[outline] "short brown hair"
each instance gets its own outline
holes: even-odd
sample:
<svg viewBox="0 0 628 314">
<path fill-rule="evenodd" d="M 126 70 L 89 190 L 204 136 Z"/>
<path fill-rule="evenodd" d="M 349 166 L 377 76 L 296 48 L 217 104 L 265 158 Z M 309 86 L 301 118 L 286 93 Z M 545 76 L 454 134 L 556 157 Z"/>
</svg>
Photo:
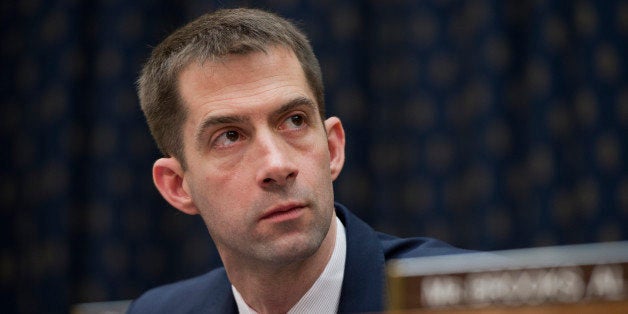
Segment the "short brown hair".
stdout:
<svg viewBox="0 0 628 314">
<path fill-rule="evenodd" d="M 307 38 L 293 23 L 275 14 L 256 9 L 241 9 L 224 9 L 203 15 L 172 33 L 155 48 L 144 65 L 138 80 L 138 94 L 142 108 L 152 135 L 162 154 L 177 158 L 185 168 L 185 160 L 183 150 L 182 127 L 187 115 L 177 88 L 178 77 L 183 68 L 193 62 L 215 61 L 225 56 L 235 54 L 245 54 L 253 52 L 266 52 L 268 47 L 278 45 L 290 48 L 295 54 L 300 63 L 310 87 L 315 96 L 321 118 L 324 119 L 324 91 L 320 67 Z"/>
</svg>

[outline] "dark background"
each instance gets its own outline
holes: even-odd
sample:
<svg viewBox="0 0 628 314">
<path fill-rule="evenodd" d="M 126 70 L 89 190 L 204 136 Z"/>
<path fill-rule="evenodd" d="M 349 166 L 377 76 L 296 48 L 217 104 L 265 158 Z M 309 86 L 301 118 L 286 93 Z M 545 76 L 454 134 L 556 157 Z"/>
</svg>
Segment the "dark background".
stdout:
<svg viewBox="0 0 628 314">
<path fill-rule="evenodd" d="M 376 1 L 287 0 L 263 1 L 137 1 L 21 0 L 0 3 L 1 24 L 0 191 L 2 250 L 0 254 L 3 312 L 36 313 L 64 313 L 74 303 L 135 298 L 149 287 L 199 274 L 220 264 L 201 219 L 180 214 L 160 198 L 151 181 L 151 164 L 159 156 L 139 109 L 133 85 L 140 67 L 152 48 L 167 34 L 187 21 L 215 8 L 245 5 L 270 9 L 297 21 L 310 37 L 324 71 L 328 112 L 342 118 L 348 135 L 346 168 L 336 184 L 337 198 L 377 229 L 402 236 L 419 235 L 436 237 L 468 249 L 489 250 L 621 240 L 628 239 L 628 173 L 627 169 L 628 89 L 627 65 L 628 5 L 627 1 Z"/>
</svg>

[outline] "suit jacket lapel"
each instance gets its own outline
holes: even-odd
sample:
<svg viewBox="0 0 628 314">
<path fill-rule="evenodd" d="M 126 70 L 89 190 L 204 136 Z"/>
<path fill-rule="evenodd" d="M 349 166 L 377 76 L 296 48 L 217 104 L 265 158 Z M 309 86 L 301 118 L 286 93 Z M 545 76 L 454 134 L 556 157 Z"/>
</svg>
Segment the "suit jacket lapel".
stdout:
<svg viewBox="0 0 628 314">
<path fill-rule="evenodd" d="M 336 212 L 346 229 L 347 251 L 344 276 L 341 292 L 340 304 L 338 309 L 338 313 L 369 312 L 383 311 L 384 307 L 384 269 L 385 261 L 382 247 L 374 230 L 347 210 L 344 206 L 336 203 Z"/>
<path fill-rule="evenodd" d="M 196 313 L 201 313 L 205 312 L 210 313 L 230 313 L 237 314 L 238 312 L 237 305 L 231 289 L 231 284 L 223 267 L 216 280 L 212 281 L 210 286 L 207 289 L 208 293 L 206 293 L 203 301 L 199 303 L 198 308 Z"/>
</svg>

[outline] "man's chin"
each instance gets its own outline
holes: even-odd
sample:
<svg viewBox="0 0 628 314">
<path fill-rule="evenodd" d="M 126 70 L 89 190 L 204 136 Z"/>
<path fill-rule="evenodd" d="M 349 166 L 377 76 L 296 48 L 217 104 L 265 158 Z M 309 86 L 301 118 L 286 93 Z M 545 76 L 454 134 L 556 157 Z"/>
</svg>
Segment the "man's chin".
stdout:
<svg viewBox="0 0 628 314">
<path fill-rule="evenodd" d="M 314 237 L 301 235 L 295 236 L 294 235 L 281 239 L 277 239 L 271 243 L 270 243 L 262 250 L 260 258 L 262 260 L 277 264 L 289 264 L 304 261 L 316 253 L 320 247 L 323 239 L 319 236 Z"/>
</svg>

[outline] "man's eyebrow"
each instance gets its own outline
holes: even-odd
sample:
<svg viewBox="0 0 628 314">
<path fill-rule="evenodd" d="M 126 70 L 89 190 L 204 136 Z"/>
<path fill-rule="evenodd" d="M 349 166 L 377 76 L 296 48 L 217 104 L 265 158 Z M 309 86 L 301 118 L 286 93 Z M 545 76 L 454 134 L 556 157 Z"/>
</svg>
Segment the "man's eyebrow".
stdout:
<svg viewBox="0 0 628 314">
<path fill-rule="evenodd" d="M 286 113 L 298 108 L 307 107 L 312 110 L 316 112 L 317 111 L 317 107 L 314 102 L 310 99 L 305 97 L 298 97 L 289 101 L 276 110 L 271 114 L 271 119 L 278 118 Z"/>
</svg>

